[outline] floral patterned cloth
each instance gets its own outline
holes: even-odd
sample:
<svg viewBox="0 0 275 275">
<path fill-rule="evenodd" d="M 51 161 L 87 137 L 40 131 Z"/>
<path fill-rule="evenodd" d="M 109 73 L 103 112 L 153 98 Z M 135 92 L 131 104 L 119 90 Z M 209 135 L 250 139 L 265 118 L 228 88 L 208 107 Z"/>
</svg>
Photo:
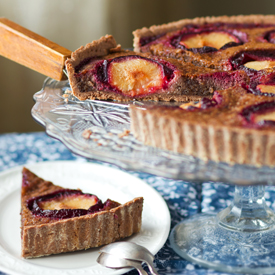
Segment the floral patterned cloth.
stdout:
<svg viewBox="0 0 275 275">
<path fill-rule="evenodd" d="M 204 212 L 221 209 L 229 205 L 233 195 L 234 187 L 221 183 L 214 183 L 208 182 L 200 184 L 177 180 L 173 180 L 138 172 L 126 171 L 140 178 L 156 189 L 162 195 L 168 206 L 171 216 L 171 229 L 179 222 L 185 218 L 199 212 Z M 62 143 L 48 136 L 43 132 L 25 133 L 20 134 L 14 133 L 0 135 L 0 172 L 16 166 L 21 165 L 45 161 L 64 160 L 87 161 L 87 160 L 70 152 Z M 155 264 L 159 274 L 165 274 L 169 275 L 180 274 L 223 274 L 209 269 L 202 268 L 187 261 L 178 256 L 171 248 L 168 239 L 164 246 L 157 254 L 155 258 Z M 275 196 L 275 194 L 272 188 L 268 188 L 266 197 L 268 206 L 274 207 L 271 202 Z M 130 275 L 139 274 L 134 270 L 125 274 Z M 109 164 L 93 161 L 100 164 L 112 166 Z M 0 271 L 0 275 L 6 274 Z M 147 267 L 144 268 L 148 271 Z"/>
</svg>

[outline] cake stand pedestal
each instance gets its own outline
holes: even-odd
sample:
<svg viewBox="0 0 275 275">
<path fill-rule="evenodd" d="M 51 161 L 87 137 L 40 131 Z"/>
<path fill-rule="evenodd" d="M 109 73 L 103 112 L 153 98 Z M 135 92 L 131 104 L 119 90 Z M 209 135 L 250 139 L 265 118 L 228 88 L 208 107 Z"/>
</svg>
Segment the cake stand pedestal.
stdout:
<svg viewBox="0 0 275 275">
<path fill-rule="evenodd" d="M 265 186 L 247 186 L 249 187 L 236 186 L 235 189 L 234 199 L 230 206 L 218 213 L 207 213 L 197 214 L 183 221 L 175 226 L 170 235 L 170 243 L 175 252 L 185 259 L 193 262 L 205 267 L 224 272 L 235 273 L 249 273 L 254 274 L 275 272 L 275 215 L 266 205 L 264 197 L 265 190 Z"/>
</svg>

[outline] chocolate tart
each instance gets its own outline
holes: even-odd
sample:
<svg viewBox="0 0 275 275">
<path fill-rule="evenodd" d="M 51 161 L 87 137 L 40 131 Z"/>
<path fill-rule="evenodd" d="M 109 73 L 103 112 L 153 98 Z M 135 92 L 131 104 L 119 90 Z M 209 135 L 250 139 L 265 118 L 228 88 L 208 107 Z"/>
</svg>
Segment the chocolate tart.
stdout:
<svg viewBox="0 0 275 275">
<path fill-rule="evenodd" d="M 95 195 L 85 194 L 80 190 L 65 189 L 39 177 L 24 167 L 22 173 L 21 208 L 21 227 L 22 257 L 27 258 L 32 258 L 86 249 L 101 246 L 132 235 L 140 231 L 142 220 L 143 197 L 136 198 L 124 204 L 109 200 L 103 203 Z"/>
<path fill-rule="evenodd" d="M 131 130 L 136 138 L 144 143 L 144 144 L 183 154 L 190 155 L 205 160 L 211 160 L 217 162 L 224 162 L 232 164 L 246 164 L 256 166 L 275 166 L 275 98 L 267 96 L 256 96 L 240 86 L 226 90 L 215 92 L 212 99 L 205 98 L 196 103 L 189 103 L 184 104 L 179 107 L 157 106 L 151 107 L 138 107 L 135 105 L 130 106 L 131 126 Z"/>
<path fill-rule="evenodd" d="M 116 100 L 120 101 L 137 100 L 172 101 L 184 101 L 193 100 L 207 96 L 212 96 L 213 91 L 219 89 L 225 89 L 234 85 L 249 84 L 249 78 L 243 70 L 236 70 L 228 72 L 218 69 L 214 69 L 196 66 L 190 62 L 185 62 L 172 58 L 155 56 L 148 53 L 137 53 L 132 51 L 124 50 L 117 44 L 112 36 L 108 35 L 98 40 L 88 44 L 72 53 L 71 58 L 66 61 L 66 66 L 71 87 L 74 95 L 80 100 L 91 99 Z"/>
</svg>

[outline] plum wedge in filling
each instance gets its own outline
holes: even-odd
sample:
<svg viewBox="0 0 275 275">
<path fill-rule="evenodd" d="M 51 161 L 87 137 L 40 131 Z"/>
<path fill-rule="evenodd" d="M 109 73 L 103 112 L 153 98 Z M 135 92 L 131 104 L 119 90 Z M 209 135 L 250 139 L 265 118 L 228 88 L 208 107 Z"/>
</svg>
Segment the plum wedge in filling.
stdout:
<svg viewBox="0 0 275 275">
<path fill-rule="evenodd" d="M 244 125 L 248 127 L 259 128 L 264 128 L 275 127 L 275 100 L 271 101 L 265 101 L 255 104 L 254 104 L 243 109 L 240 114 L 242 116 Z"/>
<path fill-rule="evenodd" d="M 100 200 L 99 200 L 97 196 L 89 194 L 85 194 L 80 191 L 81 190 L 62 189 L 49 194 L 32 198 L 27 201 L 27 206 L 34 216 L 41 217 L 49 218 L 58 220 L 63 219 L 76 217 L 95 213 L 101 211 L 109 210 L 113 208 L 118 207 L 120 204 L 114 201 L 108 200 L 104 203 Z"/>
<path fill-rule="evenodd" d="M 204 160 L 212 160 L 218 162 L 225 162 L 235 164 L 247 164 L 257 166 L 267 165 L 270 166 L 275 166 L 275 100 L 273 97 L 256 95 L 241 87 L 237 87 L 221 91 L 216 91 L 211 99 L 205 98 L 193 103 L 184 103 L 178 107 L 166 106 L 149 106 L 145 108 L 140 108 L 134 105 L 130 106 L 131 126 L 131 130 L 136 138 L 146 144 L 175 152 L 194 156 Z"/>
<path fill-rule="evenodd" d="M 54 254 L 86 249 L 101 246 L 129 236 L 140 231 L 141 227 L 141 222 L 143 199 L 142 197 L 136 198 L 124 204 L 108 199 L 104 203 L 95 195 L 83 193 L 81 190 L 66 189 L 56 185 L 39 177 L 26 168 L 23 168 L 22 173 L 21 206 L 21 237 L 22 247 L 21 249 L 22 257 L 27 258 L 39 257 Z"/>
</svg>

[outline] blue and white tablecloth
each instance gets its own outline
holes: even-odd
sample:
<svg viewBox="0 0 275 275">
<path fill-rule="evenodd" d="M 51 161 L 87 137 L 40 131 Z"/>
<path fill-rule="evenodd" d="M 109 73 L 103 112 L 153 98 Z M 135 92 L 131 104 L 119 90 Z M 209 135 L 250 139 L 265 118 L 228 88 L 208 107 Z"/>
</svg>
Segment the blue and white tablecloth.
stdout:
<svg viewBox="0 0 275 275">
<path fill-rule="evenodd" d="M 163 197 L 169 208 L 171 216 L 171 229 L 179 222 L 183 219 L 198 212 L 205 212 L 225 208 L 231 202 L 234 190 L 233 186 L 228 185 L 221 183 L 214 183 L 206 182 L 202 184 L 197 184 L 189 182 L 168 179 L 144 173 L 126 171 L 129 173 L 140 178 L 156 189 Z M 71 153 L 61 142 L 49 137 L 43 132 L 25 133 L 20 134 L 14 133 L 0 135 L 0 172 L 15 166 L 45 161 L 64 160 L 87 161 L 87 160 Z M 160 274 L 168 274 L 172 275 L 179 274 L 223 274 L 209 269 L 202 268 L 187 261 L 179 257 L 171 248 L 168 239 L 164 246 L 157 254 L 155 258 L 155 264 Z M 270 201 L 274 201 L 275 193 L 272 187 L 267 188 L 266 197 L 268 206 L 275 208 Z M 134 270 L 127 273 L 127 275 L 137 275 L 137 271 Z M 103 165 L 110 165 L 108 164 L 94 161 Z M 0 271 L 0 275 L 5 274 Z"/>
</svg>

